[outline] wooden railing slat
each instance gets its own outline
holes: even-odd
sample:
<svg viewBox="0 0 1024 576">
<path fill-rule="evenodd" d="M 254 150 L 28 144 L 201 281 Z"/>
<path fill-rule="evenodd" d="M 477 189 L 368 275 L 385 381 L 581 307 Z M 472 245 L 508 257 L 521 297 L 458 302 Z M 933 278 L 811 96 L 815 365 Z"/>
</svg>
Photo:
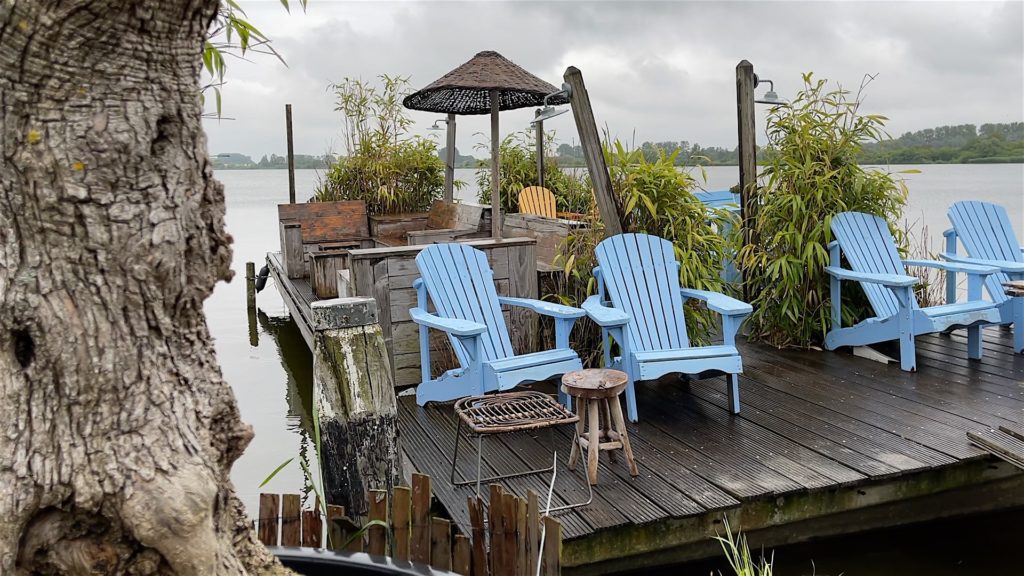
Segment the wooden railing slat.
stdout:
<svg viewBox="0 0 1024 576">
<path fill-rule="evenodd" d="M 542 551 L 542 555 L 543 559 L 541 572 L 542 576 L 560 576 L 561 527 L 560 523 L 553 518 L 548 516 L 543 518 L 543 524 L 545 532 L 544 547 Z"/>
</svg>

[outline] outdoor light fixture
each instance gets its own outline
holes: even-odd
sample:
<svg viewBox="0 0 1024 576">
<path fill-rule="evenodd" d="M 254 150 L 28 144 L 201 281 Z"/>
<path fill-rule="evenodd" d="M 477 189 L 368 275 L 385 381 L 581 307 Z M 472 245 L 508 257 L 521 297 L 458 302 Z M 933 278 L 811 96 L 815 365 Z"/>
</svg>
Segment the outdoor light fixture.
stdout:
<svg viewBox="0 0 1024 576">
<path fill-rule="evenodd" d="M 554 97 L 559 96 L 571 97 L 572 90 L 568 84 L 563 83 L 562 89 L 556 92 L 546 95 L 543 100 L 544 108 L 536 110 L 534 119 L 530 125 L 536 125 L 536 124 L 557 116 L 566 112 L 566 109 L 559 110 L 549 104 L 549 100 Z"/>
<path fill-rule="evenodd" d="M 786 103 L 786 101 L 780 98 L 774 90 L 774 85 L 772 80 L 766 79 L 759 79 L 756 75 L 754 76 L 755 82 L 755 87 L 762 83 L 766 83 L 769 85 L 769 89 L 761 99 L 755 99 L 755 103 L 774 105 L 781 105 Z"/>
<path fill-rule="evenodd" d="M 446 128 L 439 126 L 439 122 L 443 122 L 448 125 L 448 121 L 445 117 L 434 121 L 433 125 L 428 128 L 428 130 L 433 131 L 441 131 L 446 129 Z"/>
</svg>

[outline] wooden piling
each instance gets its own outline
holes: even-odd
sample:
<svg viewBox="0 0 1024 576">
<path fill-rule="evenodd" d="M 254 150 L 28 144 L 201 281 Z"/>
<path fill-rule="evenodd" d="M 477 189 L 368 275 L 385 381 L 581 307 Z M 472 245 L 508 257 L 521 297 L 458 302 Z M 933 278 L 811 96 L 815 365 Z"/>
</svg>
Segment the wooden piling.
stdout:
<svg viewBox="0 0 1024 576">
<path fill-rule="evenodd" d="M 621 218 L 614 197 L 610 177 L 604 156 L 601 141 L 594 114 L 580 69 L 571 66 L 565 70 L 563 78 L 571 89 L 570 102 L 594 191 L 596 201 L 604 226 L 605 236 L 611 236 L 623 233 Z"/>
<path fill-rule="evenodd" d="M 288 169 L 289 195 L 289 203 L 293 204 L 296 203 L 295 171 L 294 164 L 294 151 L 293 140 L 292 117 L 292 109 L 291 104 L 286 104 L 285 108 Z"/>
<path fill-rule="evenodd" d="M 400 456 L 397 446 L 397 406 L 386 345 L 377 321 L 377 303 L 371 298 L 346 298 L 316 301 L 311 305 L 312 325 L 314 334 L 313 375 L 315 400 L 320 424 L 322 453 L 327 455 L 321 463 L 325 495 L 329 504 L 344 506 L 351 517 L 364 517 L 369 512 L 367 504 L 372 490 L 382 490 L 390 494 L 397 482 L 400 468 Z"/>
<path fill-rule="evenodd" d="M 256 279 L 255 266 L 253 262 L 246 262 L 246 269 L 245 278 L 246 284 L 247 324 L 250 346 L 258 346 L 258 325 L 256 309 L 256 292 L 255 285 Z"/>
</svg>

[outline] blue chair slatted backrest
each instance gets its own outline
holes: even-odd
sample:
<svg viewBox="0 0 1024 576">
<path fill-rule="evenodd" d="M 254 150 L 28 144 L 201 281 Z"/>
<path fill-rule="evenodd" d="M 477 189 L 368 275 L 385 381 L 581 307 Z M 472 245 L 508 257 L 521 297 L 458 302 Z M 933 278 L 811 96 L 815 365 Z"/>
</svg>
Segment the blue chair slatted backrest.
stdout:
<svg viewBox="0 0 1024 576">
<path fill-rule="evenodd" d="M 882 218 L 868 214 L 856 212 L 844 212 L 834 216 L 831 222 L 831 229 L 852 270 L 859 272 L 898 275 L 906 275 L 906 269 L 900 257 L 887 222 Z M 875 283 L 863 282 L 861 284 L 878 318 L 888 318 L 899 311 L 899 301 L 890 289 Z M 917 309 L 916 300 L 911 304 Z"/>
<path fill-rule="evenodd" d="M 948 215 L 969 257 L 987 260 L 997 260 L 1024 263 L 1024 254 L 1022 254 L 1018 238 L 1011 224 L 1007 211 L 1003 206 L 979 201 L 963 201 L 954 203 L 950 208 Z M 996 304 L 1001 303 L 1008 298 L 1001 284 L 1009 280 L 1005 273 L 999 272 L 986 278 L 985 283 L 991 297 Z"/>
<path fill-rule="evenodd" d="M 596 247 L 596 256 L 600 265 L 602 280 L 607 291 L 606 296 L 615 307 L 630 315 L 633 320 L 626 326 L 631 350 L 636 351 L 675 349 L 689 347 L 680 292 L 679 275 L 672 243 L 659 237 L 642 234 L 622 234 L 605 239 Z"/>
<path fill-rule="evenodd" d="M 485 254 L 481 251 L 469 246 L 453 243 L 431 245 L 424 248 L 416 258 L 416 262 L 431 302 L 439 316 L 471 321 L 486 325 L 488 329 L 482 336 L 483 360 L 493 360 L 514 356 L 505 320 L 500 307 L 491 269 Z M 470 362 L 466 350 L 456 337 L 450 337 L 452 345 L 462 366 L 468 366 Z"/>
</svg>

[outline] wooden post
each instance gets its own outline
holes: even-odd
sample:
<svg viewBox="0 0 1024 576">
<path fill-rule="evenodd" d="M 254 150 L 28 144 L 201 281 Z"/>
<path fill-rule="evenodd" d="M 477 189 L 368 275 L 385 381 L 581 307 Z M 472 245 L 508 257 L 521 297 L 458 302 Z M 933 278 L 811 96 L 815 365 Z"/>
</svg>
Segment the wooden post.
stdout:
<svg viewBox="0 0 1024 576">
<path fill-rule="evenodd" d="M 301 224 L 293 222 L 280 222 L 281 232 L 281 243 L 282 259 L 286 273 L 289 278 L 301 278 L 305 276 L 305 266 L 303 249 Z"/>
<path fill-rule="evenodd" d="M 491 113 L 491 179 L 492 211 L 491 215 L 492 233 L 492 239 L 501 240 L 501 210 L 500 187 L 500 161 L 499 156 L 500 152 L 499 121 L 499 93 L 498 89 L 492 89 L 490 93 Z"/>
<path fill-rule="evenodd" d="M 291 104 L 285 104 L 286 126 L 287 149 L 288 169 L 289 193 L 289 203 L 296 204 L 296 195 L 294 165 L 293 135 L 292 122 L 292 111 Z"/>
<path fill-rule="evenodd" d="M 570 102 L 594 190 L 595 198 L 602 218 L 606 237 L 623 233 L 621 217 L 614 199 L 609 172 L 605 161 L 599 133 L 587 91 L 580 70 L 570 65 L 562 76 L 571 89 Z"/>
<path fill-rule="evenodd" d="M 385 342 L 377 321 L 376 301 L 372 298 L 345 298 L 315 301 L 311 307 L 311 326 L 314 332 L 313 376 L 314 404 L 320 423 L 324 492 L 328 504 L 344 506 L 351 517 L 366 516 L 371 490 L 383 490 L 390 494 L 396 484 L 401 468 L 397 446 L 397 406 Z"/>
<path fill-rule="evenodd" d="M 544 188 L 544 139 L 543 122 L 538 120 L 535 125 L 536 157 L 538 176 L 538 185 Z"/>
<path fill-rule="evenodd" d="M 456 123 L 455 114 L 448 113 L 446 127 L 447 125 L 445 185 L 444 199 L 447 204 L 453 202 L 454 186 L 454 175 L 456 156 Z"/>
<path fill-rule="evenodd" d="M 752 64 L 746 60 L 742 60 L 736 67 L 736 79 L 738 126 L 738 151 L 741 222 L 741 232 L 744 245 L 750 245 L 755 241 L 752 230 L 756 215 L 756 207 L 755 203 L 757 174 L 756 169 L 756 144 L 754 114 L 754 91 L 757 84 Z M 744 280 L 743 285 L 744 301 L 750 301 L 749 287 Z"/>
<path fill-rule="evenodd" d="M 246 289 L 247 317 L 249 340 L 251 346 L 258 346 L 258 325 L 256 309 L 256 292 L 255 285 L 256 279 L 255 266 L 253 262 L 246 262 Z"/>
</svg>

